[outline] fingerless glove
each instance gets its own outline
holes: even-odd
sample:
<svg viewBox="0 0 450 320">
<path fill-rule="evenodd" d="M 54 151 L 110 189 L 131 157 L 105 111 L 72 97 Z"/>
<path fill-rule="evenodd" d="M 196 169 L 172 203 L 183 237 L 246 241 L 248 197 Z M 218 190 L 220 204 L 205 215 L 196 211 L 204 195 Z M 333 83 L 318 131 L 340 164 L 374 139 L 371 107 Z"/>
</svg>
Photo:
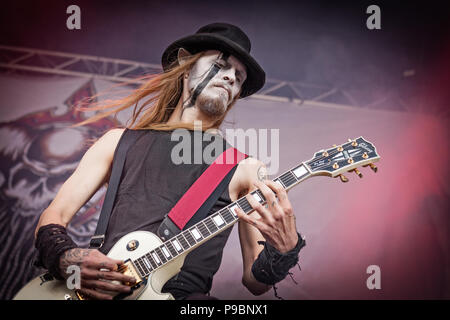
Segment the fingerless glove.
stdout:
<svg viewBox="0 0 450 320">
<path fill-rule="evenodd" d="M 301 249 L 306 245 L 306 242 L 298 232 L 298 241 L 296 246 L 291 250 L 285 253 L 282 253 L 265 241 L 258 241 L 259 244 L 264 245 L 264 248 L 258 256 L 252 266 L 252 272 L 256 280 L 269 285 L 273 285 L 284 279 L 288 274 L 290 269 L 298 263 L 298 255 Z"/>
<path fill-rule="evenodd" d="M 38 251 L 38 256 L 35 265 L 37 266 L 46 268 L 53 277 L 60 280 L 64 279 L 61 275 L 61 271 L 59 267 L 59 261 L 62 254 L 66 251 L 77 247 L 73 240 L 68 236 L 66 228 L 61 225 L 55 224 L 49 224 L 39 228 L 36 238 L 35 245 Z"/>
</svg>

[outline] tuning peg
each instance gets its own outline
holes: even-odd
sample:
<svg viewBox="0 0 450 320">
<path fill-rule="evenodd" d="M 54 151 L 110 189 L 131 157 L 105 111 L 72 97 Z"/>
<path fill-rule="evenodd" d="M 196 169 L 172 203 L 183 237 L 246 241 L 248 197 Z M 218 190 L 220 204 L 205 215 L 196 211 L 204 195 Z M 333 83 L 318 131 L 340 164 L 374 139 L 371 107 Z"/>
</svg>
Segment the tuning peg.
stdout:
<svg viewBox="0 0 450 320">
<path fill-rule="evenodd" d="M 356 168 L 350 171 L 354 171 L 359 177 L 360 178 L 364 177 L 363 176 L 361 172 L 357 169 Z"/>
<path fill-rule="evenodd" d="M 349 181 L 349 179 L 342 174 L 339 175 L 339 176 L 341 180 L 341 181 L 345 183 Z"/>
<path fill-rule="evenodd" d="M 370 166 L 371 169 L 375 172 L 377 172 L 378 168 L 372 163 L 367 164 L 362 166 L 365 167 Z"/>
</svg>

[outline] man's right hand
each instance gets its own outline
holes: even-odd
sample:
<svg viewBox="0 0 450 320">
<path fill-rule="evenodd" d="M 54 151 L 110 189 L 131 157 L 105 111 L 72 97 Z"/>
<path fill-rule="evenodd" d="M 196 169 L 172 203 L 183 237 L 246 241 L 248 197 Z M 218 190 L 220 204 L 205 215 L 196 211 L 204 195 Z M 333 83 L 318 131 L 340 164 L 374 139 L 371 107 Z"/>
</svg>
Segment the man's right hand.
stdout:
<svg viewBox="0 0 450 320">
<path fill-rule="evenodd" d="M 132 277 L 127 276 L 117 271 L 124 261 L 112 259 L 95 249 L 89 249 L 75 248 L 66 251 L 61 255 L 59 267 L 61 271 L 61 275 L 65 278 L 71 275 L 66 273 L 67 268 L 72 265 L 76 265 L 80 267 L 81 275 L 81 287 L 80 292 L 94 299 L 105 299 L 110 300 L 116 295 L 120 293 L 126 293 L 130 292 L 130 287 L 126 285 L 113 283 L 109 281 L 114 281 L 134 283 L 136 280 Z"/>
</svg>

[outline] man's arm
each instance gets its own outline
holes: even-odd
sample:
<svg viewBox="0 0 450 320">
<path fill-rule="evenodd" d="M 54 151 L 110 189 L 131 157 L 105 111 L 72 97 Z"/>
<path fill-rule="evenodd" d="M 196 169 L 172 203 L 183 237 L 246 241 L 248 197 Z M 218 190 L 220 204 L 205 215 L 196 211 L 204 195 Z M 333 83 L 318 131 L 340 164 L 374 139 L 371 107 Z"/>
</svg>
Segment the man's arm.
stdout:
<svg viewBox="0 0 450 320">
<path fill-rule="evenodd" d="M 248 158 L 242 162 L 241 173 L 241 178 L 244 180 L 247 187 L 243 194 L 249 193 L 256 189 L 260 189 L 267 200 L 267 208 L 261 205 L 252 198 L 247 196 L 247 199 L 255 210 L 251 215 L 246 215 L 241 211 L 237 213 L 240 218 L 239 225 L 239 235 L 243 259 L 243 274 L 242 283 L 255 295 L 259 295 L 268 291 L 272 287 L 255 279 L 252 270 L 253 264 L 264 247 L 257 242 L 260 241 L 266 241 L 282 253 L 288 252 L 296 246 L 298 238 L 295 221 L 293 214 L 291 205 L 288 199 L 286 191 L 280 186 L 267 179 L 266 168 L 264 164 L 260 161 L 252 158 Z"/>
<path fill-rule="evenodd" d="M 40 228 L 46 226 L 43 230 L 49 227 L 60 231 L 66 227 L 77 212 L 108 179 L 116 147 L 124 129 L 114 129 L 109 131 L 98 140 L 83 156 L 77 168 L 67 181 L 66 180 L 49 206 L 42 214 L 38 223 L 35 234 L 36 237 Z M 53 256 L 57 258 L 56 262 L 52 262 L 51 266 L 59 265 L 59 272 L 62 277 L 68 276 L 63 272 L 71 265 L 78 265 L 81 270 L 81 292 L 89 297 L 99 299 L 110 299 L 119 292 L 130 292 L 129 286 L 103 281 L 103 279 L 134 283 L 134 279 L 117 271 L 119 266 L 123 261 L 111 259 L 96 249 L 75 248 L 64 250 L 60 256 L 54 252 L 55 248 L 46 246 L 39 250 L 45 250 L 47 256 Z M 47 236 L 47 243 L 50 234 L 46 231 L 42 231 L 41 238 Z M 66 234 L 60 237 L 68 237 Z M 52 226 L 56 224 L 61 226 Z"/>
<path fill-rule="evenodd" d="M 35 237 L 40 227 L 50 224 L 58 224 L 66 227 L 77 212 L 107 180 L 111 166 L 115 149 L 124 129 L 114 129 L 109 131 L 91 146 L 82 158 L 77 168 L 71 176 L 66 180 L 49 206 L 41 215 L 35 233 Z"/>
</svg>

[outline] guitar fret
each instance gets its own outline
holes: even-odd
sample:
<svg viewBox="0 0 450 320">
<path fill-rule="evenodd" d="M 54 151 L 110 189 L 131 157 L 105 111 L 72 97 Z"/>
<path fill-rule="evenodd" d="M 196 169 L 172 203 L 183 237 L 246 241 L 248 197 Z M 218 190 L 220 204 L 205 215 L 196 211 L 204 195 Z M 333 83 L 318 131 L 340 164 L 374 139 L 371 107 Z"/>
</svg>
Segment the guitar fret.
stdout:
<svg viewBox="0 0 450 320">
<path fill-rule="evenodd" d="M 147 267 L 149 271 L 152 271 L 153 269 L 148 261 L 148 258 L 147 260 L 144 256 L 142 259 Z"/>
<path fill-rule="evenodd" d="M 181 246 L 178 240 L 177 239 L 173 239 L 175 240 L 172 240 L 172 244 L 173 244 L 177 251 L 177 252 L 181 252 L 184 250 L 181 247 Z"/>
<path fill-rule="evenodd" d="M 283 188 L 286 188 L 282 181 L 278 178 L 273 181 L 278 184 Z"/>
<path fill-rule="evenodd" d="M 134 260 L 134 262 L 133 260 L 135 268 L 139 271 L 140 274 L 143 274 L 143 272 L 141 268 L 138 263 L 138 260 Z"/>
<path fill-rule="evenodd" d="M 205 224 L 202 220 L 201 222 L 198 223 L 198 228 L 204 238 L 205 238 L 210 235 L 210 233 Z"/>
<path fill-rule="evenodd" d="M 217 226 L 219 229 L 225 226 L 226 224 L 224 220 L 220 215 L 218 212 L 217 214 L 216 214 L 212 216 L 211 217 L 211 218 Z"/>
<path fill-rule="evenodd" d="M 257 202 L 262 203 L 265 201 L 259 196 L 258 192 L 254 191 L 251 194 L 251 195 Z"/>
<path fill-rule="evenodd" d="M 158 265 L 158 266 L 162 264 L 161 260 L 160 260 L 154 250 L 153 252 L 152 250 L 151 255 Z"/>
<path fill-rule="evenodd" d="M 145 274 L 149 273 L 149 271 L 145 265 L 141 258 L 140 258 L 136 261 L 138 261 L 138 263 L 141 267 L 141 268 Z"/>
<path fill-rule="evenodd" d="M 157 264 L 152 257 L 150 253 L 148 253 L 145 255 L 150 262 L 153 268 L 156 269 L 158 265 Z"/>
<path fill-rule="evenodd" d="M 207 227 L 210 231 L 212 233 L 213 233 L 218 230 L 217 226 L 214 223 L 210 218 L 208 218 L 204 220 Z"/>
<path fill-rule="evenodd" d="M 189 248 L 190 247 L 189 245 L 183 236 L 183 234 L 179 234 L 176 238 L 178 239 L 182 246 L 185 250 Z"/>
<path fill-rule="evenodd" d="M 235 220 L 235 219 L 231 213 L 226 207 L 225 210 L 221 210 L 221 214 L 224 219 L 227 223 L 228 224 Z"/>
<path fill-rule="evenodd" d="M 308 171 L 303 164 L 291 170 L 292 172 L 296 177 L 299 180 L 305 176 L 307 176 L 309 172 Z"/>
<path fill-rule="evenodd" d="M 132 259 L 132 263 L 133 265 L 137 270 L 142 277 L 145 274 L 142 269 L 139 265 L 137 260 L 135 260 L 133 261 Z"/>
<path fill-rule="evenodd" d="M 144 275 L 145 273 L 142 269 L 138 263 L 136 264 L 135 264 L 138 270 L 141 275 Z"/>
<path fill-rule="evenodd" d="M 248 213 L 253 210 L 253 209 L 246 198 L 245 197 L 240 199 L 237 202 L 242 209 L 245 213 Z"/>
<path fill-rule="evenodd" d="M 160 248 L 156 248 L 154 251 L 156 252 L 163 264 L 164 263 L 167 261 L 167 260 L 161 251 Z"/>
<path fill-rule="evenodd" d="M 229 209 L 233 216 L 237 219 L 237 213 L 235 211 L 236 208 L 239 208 L 239 206 L 237 202 L 234 202 Z"/>
<path fill-rule="evenodd" d="M 263 202 L 267 200 L 265 198 L 264 196 L 260 190 L 258 188 L 255 192 L 262 200 Z"/>
<path fill-rule="evenodd" d="M 174 247 L 173 246 L 171 242 L 172 241 L 167 241 L 166 244 L 167 249 L 168 247 L 170 254 L 173 256 L 171 257 L 176 257 L 178 254 Z"/>
<path fill-rule="evenodd" d="M 160 246 L 161 251 L 164 253 L 167 259 L 167 260 L 171 260 L 172 258 L 172 256 L 168 249 L 165 245 L 161 245 L 163 246 Z"/>
<path fill-rule="evenodd" d="M 218 212 L 217 215 L 223 220 L 224 224 L 223 228 L 224 227 L 227 225 L 228 225 L 228 223 L 224 217 L 222 213 L 222 210 Z"/>
<path fill-rule="evenodd" d="M 291 186 L 297 182 L 297 180 L 295 176 L 291 171 L 287 171 L 287 172 L 280 176 L 279 178 L 286 188 Z"/>
<path fill-rule="evenodd" d="M 190 246 L 192 246 L 196 244 L 196 242 L 192 235 L 191 235 L 189 230 L 187 230 L 183 232 L 183 234 L 185 237 Z"/>
<path fill-rule="evenodd" d="M 199 231 L 197 227 L 194 227 L 190 229 L 190 231 L 196 241 L 197 241 L 203 238 Z"/>
</svg>

